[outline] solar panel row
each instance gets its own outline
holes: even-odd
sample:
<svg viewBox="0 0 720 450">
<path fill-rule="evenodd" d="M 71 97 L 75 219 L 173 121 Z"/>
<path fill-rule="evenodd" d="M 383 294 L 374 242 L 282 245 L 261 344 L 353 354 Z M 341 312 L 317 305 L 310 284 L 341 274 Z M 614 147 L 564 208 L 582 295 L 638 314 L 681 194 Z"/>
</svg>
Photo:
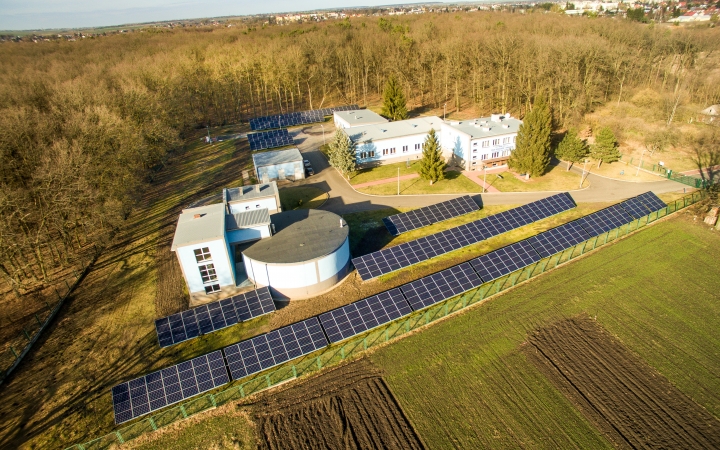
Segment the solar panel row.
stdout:
<svg viewBox="0 0 720 450">
<path fill-rule="evenodd" d="M 237 295 L 231 298 L 210 303 L 156 320 L 155 325 L 159 344 L 161 348 L 176 344 L 253 318 L 275 311 L 275 306 L 268 287 L 262 287 L 257 290 Z"/>
<path fill-rule="evenodd" d="M 365 281 L 376 277 L 426 260 L 431 258 L 481 241 L 528 224 L 551 216 L 575 207 L 574 202 L 568 193 L 561 193 L 491 216 L 408 242 L 352 259 L 352 262 L 361 277 Z"/>
<path fill-rule="evenodd" d="M 477 205 L 469 195 L 413 210 L 405 213 L 393 215 L 382 219 L 387 229 L 392 235 L 396 235 L 462 215 L 479 210 Z"/>
<path fill-rule="evenodd" d="M 273 130 L 265 132 L 253 133 L 247 135 L 251 151 L 255 151 L 272 148 L 294 145 L 294 141 L 287 129 L 280 129 L 278 130 Z"/>
<path fill-rule="evenodd" d="M 348 105 L 316 110 L 312 110 L 282 114 L 254 118 L 249 121 L 252 130 L 263 130 L 319 122 L 323 121 L 325 116 L 331 115 L 336 111 L 342 111 L 355 110 L 359 109 L 358 105 Z"/>
<path fill-rule="evenodd" d="M 667 206 L 651 192 L 642 195 L 481 256 L 472 260 L 387 291 L 317 316 L 241 342 L 212 353 L 113 387 L 113 402 L 117 424 L 229 382 L 228 369 L 232 379 L 236 380 L 310 353 L 332 343 L 338 342 L 407 315 L 413 310 L 417 311 L 519 270 L 588 239 L 595 232 L 621 220 L 630 222 L 634 219 L 619 210 L 642 212 L 642 206 L 651 213 Z M 584 228 L 581 221 L 591 215 L 592 230 Z M 222 357 L 223 352 L 227 361 L 227 369 Z"/>
</svg>

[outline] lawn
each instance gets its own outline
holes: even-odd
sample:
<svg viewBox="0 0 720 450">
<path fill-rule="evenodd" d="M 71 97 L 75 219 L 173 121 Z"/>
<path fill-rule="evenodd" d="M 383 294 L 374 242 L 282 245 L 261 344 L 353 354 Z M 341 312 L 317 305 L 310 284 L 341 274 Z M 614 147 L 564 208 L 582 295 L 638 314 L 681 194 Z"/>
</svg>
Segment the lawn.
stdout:
<svg viewBox="0 0 720 450">
<path fill-rule="evenodd" d="M 299 209 L 312 209 L 320 207 L 327 199 L 327 193 L 320 189 L 312 186 L 298 186 L 296 187 L 291 187 L 281 188 L 279 191 L 280 199 L 283 211 Z"/>
<path fill-rule="evenodd" d="M 377 351 L 370 356 L 384 371 L 386 380 L 409 418 L 429 448 L 507 448 L 530 447 L 559 448 L 611 448 L 610 444 L 525 357 L 521 349 L 528 332 L 563 318 L 585 313 L 594 318 L 630 349 L 666 377 L 683 392 L 716 416 L 720 416 L 720 338 L 715 331 L 720 325 L 720 280 L 714 255 L 720 250 L 720 235 L 681 217 L 660 223 L 507 292 L 477 307 Z"/>
<path fill-rule="evenodd" d="M 379 180 L 393 178 L 398 176 L 398 168 L 400 176 L 412 174 L 417 174 L 420 166 L 420 161 L 412 161 L 409 165 L 405 162 L 393 164 L 387 164 L 374 167 L 360 169 L 351 177 L 350 182 L 353 185 Z"/>
<path fill-rule="evenodd" d="M 460 173 L 455 171 L 446 171 L 444 179 L 430 185 L 429 181 L 418 178 L 400 181 L 400 195 L 406 195 L 444 194 L 461 193 L 477 193 L 481 192 L 481 187 Z M 397 195 L 398 191 L 398 186 L 396 181 L 382 184 L 366 187 L 357 190 L 360 192 L 375 195 Z"/>
<path fill-rule="evenodd" d="M 487 174 L 487 182 L 492 186 L 503 192 L 553 191 L 565 191 L 579 189 L 580 185 L 580 174 L 567 171 L 565 163 L 550 167 L 550 169 L 545 175 L 538 177 L 533 177 L 526 181 L 521 181 L 511 173 L 506 171 L 500 174 L 502 178 L 494 174 Z M 589 182 L 585 180 L 582 187 L 589 187 Z"/>
</svg>

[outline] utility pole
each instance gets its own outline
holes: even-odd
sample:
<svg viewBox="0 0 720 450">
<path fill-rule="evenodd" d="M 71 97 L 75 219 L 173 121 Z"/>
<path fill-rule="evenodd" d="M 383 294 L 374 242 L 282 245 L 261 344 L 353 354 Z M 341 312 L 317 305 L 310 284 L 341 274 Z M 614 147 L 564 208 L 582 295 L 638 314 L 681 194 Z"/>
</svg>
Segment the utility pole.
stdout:
<svg viewBox="0 0 720 450">
<path fill-rule="evenodd" d="M 584 162 L 583 170 L 581 176 L 580 185 L 579 187 L 581 190 L 584 179 L 587 163 L 589 160 L 586 158 Z"/>
<path fill-rule="evenodd" d="M 211 140 L 209 128 L 209 125 L 206 125 L 207 130 L 208 134 L 207 139 L 209 143 Z"/>
<path fill-rule="evenodd" d="M 446 108 L 447 102 L 445 102 L 444 105 L 444 109 L 443 120 L 445 120 L 446 114 Z"/>
<path fill-rule="evenodd" d="M 483 186 L 483 193 L 485 193 L 487 192 L 486 185 L 487 187 L 486 180 L 486 171 L 487 167 L 484 163 L 483 168 L 484 173 Z"/>
<path fill-rule="evenodd" d="M 322 123 L 321 126 L 323 133 L 323 143 L 325 146 L 326 142 L 325 137 L 324 126 Z"/>
<path fill-rule="evenodd" d="M 398 167 L 397 185 L 397 194 L 399 197 L 400 193 L 400 168 Z"/>
<path fill-rule="evenodd" d="M 642 157 L 643 159 L 645 149 L 643 149 L 641 155 L 640 161 L 638 166 L 637 168 L 636 175 L 635 174 L 636 178 L 639 174 L 639 171 L 642 165 Z"/>
</svg>

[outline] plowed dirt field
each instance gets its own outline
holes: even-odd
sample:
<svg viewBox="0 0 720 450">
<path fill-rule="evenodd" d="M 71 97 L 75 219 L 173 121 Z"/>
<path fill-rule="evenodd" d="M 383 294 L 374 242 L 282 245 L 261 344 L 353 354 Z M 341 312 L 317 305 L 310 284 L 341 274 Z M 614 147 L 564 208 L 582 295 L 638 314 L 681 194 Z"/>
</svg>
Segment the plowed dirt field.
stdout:
<svg viewBox="0 0 720 450">
<path fill-rule="evenodd" d="M 703 449 L 720 448 L 720 422 L 703 408 L 683 394 L 661 375 L 629 351 L 592 319 L 584 316 L 565 320 L 531 334 L 525 347 L 529 358 L 575 403 L 591 422 L 598 426 L 615 445 L 622 448 L 646 448 Z"/>
<path fill-rule="evenodd" d="M 268 395 L 254 406 L 259 438 L 262 447 L 273 450 L 290 449 L 424 449 L 425 447 L 402 411 L 377 369 L 364 359 L 330 371 L 289 389 Z"/>
</svg>

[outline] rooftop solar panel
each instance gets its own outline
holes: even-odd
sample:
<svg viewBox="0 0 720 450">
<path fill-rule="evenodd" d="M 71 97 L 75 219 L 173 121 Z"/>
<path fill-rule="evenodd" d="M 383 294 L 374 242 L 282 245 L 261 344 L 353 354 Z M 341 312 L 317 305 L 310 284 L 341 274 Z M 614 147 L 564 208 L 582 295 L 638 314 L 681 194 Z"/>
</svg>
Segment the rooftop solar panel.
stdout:
<svg viewBox="0 0 720 450">
<path fill-rule="evenodd" d="M 358 301 L 337 309 L 319 315 L 320 322 L 331 343 L 338 342 L 394 320 L 410 313 L 412 310 L 398 288 L 390 290 Z"/>
<path fill-rule="evenodd" d="M 312 352 L 329 345 L 323 332 L 317 317 L 308 319 L 232 345 L 225 347 L 224 351 L 232 379 L 236 380 L 267 369 Z"/>
<path fill-rule="evenodd" d="M 460 294 L 481 285 L 482 281 L 472 267 L 470 263 L 466 262 L 459 265 L 436 273 L 406 284 L 401 286 L 400 289 L 405 296 L 412 309 L 416 311 L 449 298 Z"/>
<path fill-rule="evenodd" d="M 275 311 L 275 306 L 268 287 L 262 287 L 257 290 L 237 295 L 231 298 L 209 303 L 189 310 L 156 320 L 155 325 L 160 347 L 167 347 L 235 324 L 244 321 Z"/>
<path fill-rule="evenodd" d="M 453 199 L 411 211 L 390 216 L 382 219 L 387 229 L 392 235 L 396 235 L 462 215 L 479 210 L 479 208 L 470 196 L 464 196 L 459 198 Z"/>
<path fill-rule="evenodd" d="M 645 193 L 638 196 L 637 199 L 640 201 L 652 212 L 658 211 L 667 208 L 667 204 L 658 197 L 657 195 L 650 191 Z"/>
<path fill-rule="evenodd" d="M 544 258 L 572 247 L 590 238 L 578 221 L 573 221 L 549 230 L 527 239 L 540 256 Z"/>
<path fill-rule="evenodd" d="M 213 389 L 229 382 L 228 375 L 222 354 L 219 350 L 155 372 L 139 378 L 123 383 L 112 388 L 113 407 L 116 425 L 122 423 L 193 396 Z"/>
<path fill-rule="evenodd" d="M 494 280 L 539 261 L 541 258 L 528 241 L 524 240 L 499 249 L 482 256 L 471 261 L 472 266 L 483 281 L 488 282 Z"/>
<path fill-rule="evenodd" d="M 623 225 L 629 223 L 633 220 L 623 208 L 618 204 L 606 208 L 578 219 L 579 224 L 583 227 L 590 237 L 598 236 L 606 232 Z"/>
</svg>

